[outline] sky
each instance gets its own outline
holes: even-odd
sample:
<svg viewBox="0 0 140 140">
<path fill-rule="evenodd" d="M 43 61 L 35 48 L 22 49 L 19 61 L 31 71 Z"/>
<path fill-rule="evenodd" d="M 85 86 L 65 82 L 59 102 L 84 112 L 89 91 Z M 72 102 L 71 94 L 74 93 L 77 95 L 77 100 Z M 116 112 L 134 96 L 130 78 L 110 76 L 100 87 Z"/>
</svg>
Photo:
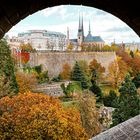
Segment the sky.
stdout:
<svg viewBox="0 0 140 140">
<path fill-rule="evenodd" d="M 105 12 L 105 11 L 90 7 L 83 6 L 65 5 L 61 5 L 59 6 L 51 7 L 37 12 L 27 17 L 11 28 L 7 34 L 11 37 L 13 36 L 17 36 L 19 34 L 17 33 L 26 32 L 29 30 L 38 29 L 51 31 L 55 31 L 63 33 L 66 35 L 67 33 L 67 26 L 69 29 L 69 34 L 71 39 L 73 38 L 77 38 L 78 25 L 79 19 L 79 13 L 83 14 L 84 33 L 85 37 L 88 33 L 89 23 L 90 20 L 91 28 L 91 32 L 93 36 L 101 36 L 104 41 L 108 44 L 114 41 L 114 39 L 116 43 L 120 43 L 122 42 L 127 43 L 136 42 L 140 42 L 140 39 L 136 33 L 125 23 L 118 18 L 109 13 Z"/>
</svg>

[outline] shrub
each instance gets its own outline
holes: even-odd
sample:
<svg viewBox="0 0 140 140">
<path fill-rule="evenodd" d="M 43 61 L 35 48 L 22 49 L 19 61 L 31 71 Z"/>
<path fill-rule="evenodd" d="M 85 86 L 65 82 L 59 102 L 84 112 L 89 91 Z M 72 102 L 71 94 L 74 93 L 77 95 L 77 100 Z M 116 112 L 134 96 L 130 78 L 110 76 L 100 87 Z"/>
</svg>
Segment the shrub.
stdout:
<svg viewBox="0 0 140 140">
<path fill-rule="evenodd" d="M 77 110 L 73 108 L 67 109 L 63 109 L 59 101 L 59 100 L 53 98 L 46 95 L 33 93 L 34 94 L 27 92 L 29 93 L 21 94 L 17 95 L 19 96 L 14 96 L 13 98 L 5 97 L 0 100 L 0 104 L 1 108 L 0 109 L 1 113 L 0 118 L 0 139 L 11 139 L 15 140 L 26 139 L 32 140 L 36 139 L 41 140 L 45 139 L 50 140 L 78 140 L 76 139 L 86 140 L 87 136 L 84 130 L 81 125 L 80 115 L 78 111 Z"/>
<path fill-rule="evenodd" d="M 60 82 L 62 80 L 61 75 L 59 75 L 57 76 L 52 78 L 52 81 L 56 82 Z"/>
<path fill-rule="evenodd" d="M 42 71 L 42 65 L 37 65 L 39 66 L 35 66 L 34 69 L 39 75 Z"/>
<path fill-rule="evenodd" d="M 49 82 L 49 80 L 48 71 L 44 71 L 44 72 L 39 73 L 36 77 L 38 81 L 38 83 L 42 84 L 41 83 Z"/>
<path fill-rule="evenodd" d="M 66 88 L 64 83 L 63 83 L 60 85 L 62 89 L 64 94 L 65 94 L 66 97 L 72 96 L 76 93 L 81 93 L 82 91 L 81 86 L 79 82 L 71 82 L 73 83 L 69 83 Z"/>
</svg>

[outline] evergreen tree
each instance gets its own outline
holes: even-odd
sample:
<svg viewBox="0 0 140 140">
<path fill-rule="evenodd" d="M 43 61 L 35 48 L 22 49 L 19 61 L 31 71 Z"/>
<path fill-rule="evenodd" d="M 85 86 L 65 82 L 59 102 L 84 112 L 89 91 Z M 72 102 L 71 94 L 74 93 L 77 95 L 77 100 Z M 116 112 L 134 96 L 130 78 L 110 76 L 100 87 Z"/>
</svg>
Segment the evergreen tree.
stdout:
<svg viewBox="0 0 140 140">
<path fill-rule="evenodd" d="M 103 96 L 101 88 L 97 85 L 95 81 L 91 79 L 92 86 L 90 87 L 90 91 L 91 91 L 96 95 L 97 99 L 97 101 L 101 101 Z"/>
<path fill-rule="evenodd" d="M 88 78 L 84 73 L 82 69 L 76 60 L 75 66 L 74 64 L 73 70 L 71 74 L 71 79 L 75 81 L 79 81 L 81 83 L 81 87 L 84 89 L 88 89 L 89 85 L 89 81 Z"/>
<path fill-rule="evenodd" d="M 138 88 L 140 87 L 140 73 L 138 73 L 134 78 L 132 81 L 135 85 L 137 89 Z"/>
<path fill-rule="evenodd" d="M 138 96 L 136 88 L 134 84 L 131 80 L 130 74 L 129 76 L 128 74 L 125 78 L 125 80 L 123 84 L 122 85 L 119 90 L 120 94 L 118 105 L 118 106 L 113 113 L 113 122 L 112 126 L 114 126 L 131 118 L 132 117 L 136 116 L 136 115 L 140 114 L 140 97 Z"/>
<path fill-rule="evenodd" d="M 130 55 L 133 59 L 134 58 L 134 54 L 132 50 L 130 51 Z"/>
<path fill-rule="evenodd" d="M 114 90 L 110 90 L 109 95 L 104 97 L 103 100 L 105 106 L 112 107 L 116 108 L 118 104 L 118 98 Z"/>
<path fill-rule="evenodd" d="M 9 90 L 5 92 L 6 91 L 2 91 L 6 93 L 4 94 L 3 92 L 3 96 L 11 96 L 17 93 L 18 93 L 18 86 L 17 84 L 15 75 L 13 59 L 12 59 L 10 50 L 8 44 L 7 46 L 7 42 L 4 39 L 0 40 L 0 76 L 4 78 L 0 78 L 3 79 L 3 86 L 8 85 L 7 89 L 9 89 Z M 0 97 L 2 97 L 1 95 Z"/>
<path fill-rule="evenodd" d="M 119 90 L 120 94 L 121 93 L 120 97 L 123 97 L 129 95 L 133 95 L 137 94 L 137 90 L 135 84 L 133 83 L 129 74 L 127 74 L 123 83 L 122 84 L 122 85 Z"/>
</svg>

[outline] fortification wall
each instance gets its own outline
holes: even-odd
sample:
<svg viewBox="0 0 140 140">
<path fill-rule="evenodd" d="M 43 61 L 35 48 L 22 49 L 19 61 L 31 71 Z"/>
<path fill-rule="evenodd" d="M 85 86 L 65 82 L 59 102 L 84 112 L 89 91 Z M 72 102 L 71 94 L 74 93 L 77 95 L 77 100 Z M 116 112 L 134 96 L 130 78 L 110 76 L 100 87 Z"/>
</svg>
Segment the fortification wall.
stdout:
<svg viewBox="0 0 140 140">
<path fill-rule="evenodd" d="M 74 65 L 75 61 L 84 60 L 88 62 L 88 63 L 94 59 L 96 59 L 101 65 L 105 67 L 106 73 L 107 75 L 108 71 L 108 67 L 111 62 L 116 58 L 116 56 L 115 52 L 38 52 L 34 53 L 31 53 L 29 64 L 32 66 L 34 66 L 42 64 L 43 66 L 43 70 L 48 70 L 49 76 L 52 77 L 58 75 L 62 70 L 63 64 L 66 63 L 70 64 L 72 66 Z"/>
</svg>

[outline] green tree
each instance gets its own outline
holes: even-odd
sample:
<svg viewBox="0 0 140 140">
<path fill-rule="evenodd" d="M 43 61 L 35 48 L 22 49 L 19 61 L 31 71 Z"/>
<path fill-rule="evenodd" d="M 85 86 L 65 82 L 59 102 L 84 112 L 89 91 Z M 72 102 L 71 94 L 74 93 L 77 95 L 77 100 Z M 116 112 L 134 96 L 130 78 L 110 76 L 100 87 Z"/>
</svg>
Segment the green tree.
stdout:
<svg viewBox="0 0 140 140">
<path fill-rule="evenodd" d="M 140 86 L 140 73 L 139 73 L 133 78 L 132 82 L 135 84 L 136 88 L 139 88 Z"/>
<path fill-rule="evenodd" d="M 131 49 L 130 54 L 130 55 L 133 59 L 134 57 L 134 53 Z"/>
<path fill-rule="evenodd" d="M 110 107 L 117 107 L 118 100 L 118 96 L 116 94 L 114 90 L 110 90 L 109 95 L 104 97 L 103 100 L 104 105 Z"/>
<path fill-rule="evenodd" d="M 121 93 L 120 97 L 123 97 L 129 95 L 133 95 L 137 94 L 137 90 L 134 83 L 133 83 L 129 74 L 127 74 L 124 80 L 124 81 L 121 86 L 119 90 L 120 94 Z"/>
<path fill-rule="evenodd" d="M 15 75 L 15 72 L 13 60 L 11 56 L 11 52 L 7 43 L 4 39 L 0 40 L 0 76 L 4 78 L 2 78 L 3 80 L 3 84 L 6 85 L 7 85 L 8 82 L 8 89 L 9 89 L 6 94 L 2 94 L 5 96 L 12 96 L 18 93 L 18 86 Z"/>
<path fill-rule="evenodd" d="M 34 69 L 39 75 L 42 71 L 42 65 L 37 65 L 39 66 L 35 66 Z"/>
<path fill-rule="evenodd" d="M 125 78 L 125 80 L 123 84 L 122 85 L 119 90 L 120 94 L 118 105 L 118 106 L 113 113 L 113 122 L 112 126 L 114 126 L 131 118 L 132 117 L 136 116 L 136 115 L 140 114 L 140 99 L 137 93 L 137 91 L 135 85 L 132 81 L 130 75 L 128 74 Z"/>
<path fill-rule="evenodd" d="M 97 99 L 97 101 L 101 101 L 103 96 L 102 90 L 101 89 L 94 80 L 91 80 L 92 86 L 90 87 L 90 91 L 91 91 L 96 95 Z"/>
<path fill-rule="evenodd" d="M 78 62 L 76 60 L 76 62 L 73 68 L 71 76 L 71 79 L 75 81 L 79 81 L 81 83 L 81 87 L 84 89 L 88 89 L 89 87 L 89 79 L 88 78 L 84 73 Z"/>
</svg>

